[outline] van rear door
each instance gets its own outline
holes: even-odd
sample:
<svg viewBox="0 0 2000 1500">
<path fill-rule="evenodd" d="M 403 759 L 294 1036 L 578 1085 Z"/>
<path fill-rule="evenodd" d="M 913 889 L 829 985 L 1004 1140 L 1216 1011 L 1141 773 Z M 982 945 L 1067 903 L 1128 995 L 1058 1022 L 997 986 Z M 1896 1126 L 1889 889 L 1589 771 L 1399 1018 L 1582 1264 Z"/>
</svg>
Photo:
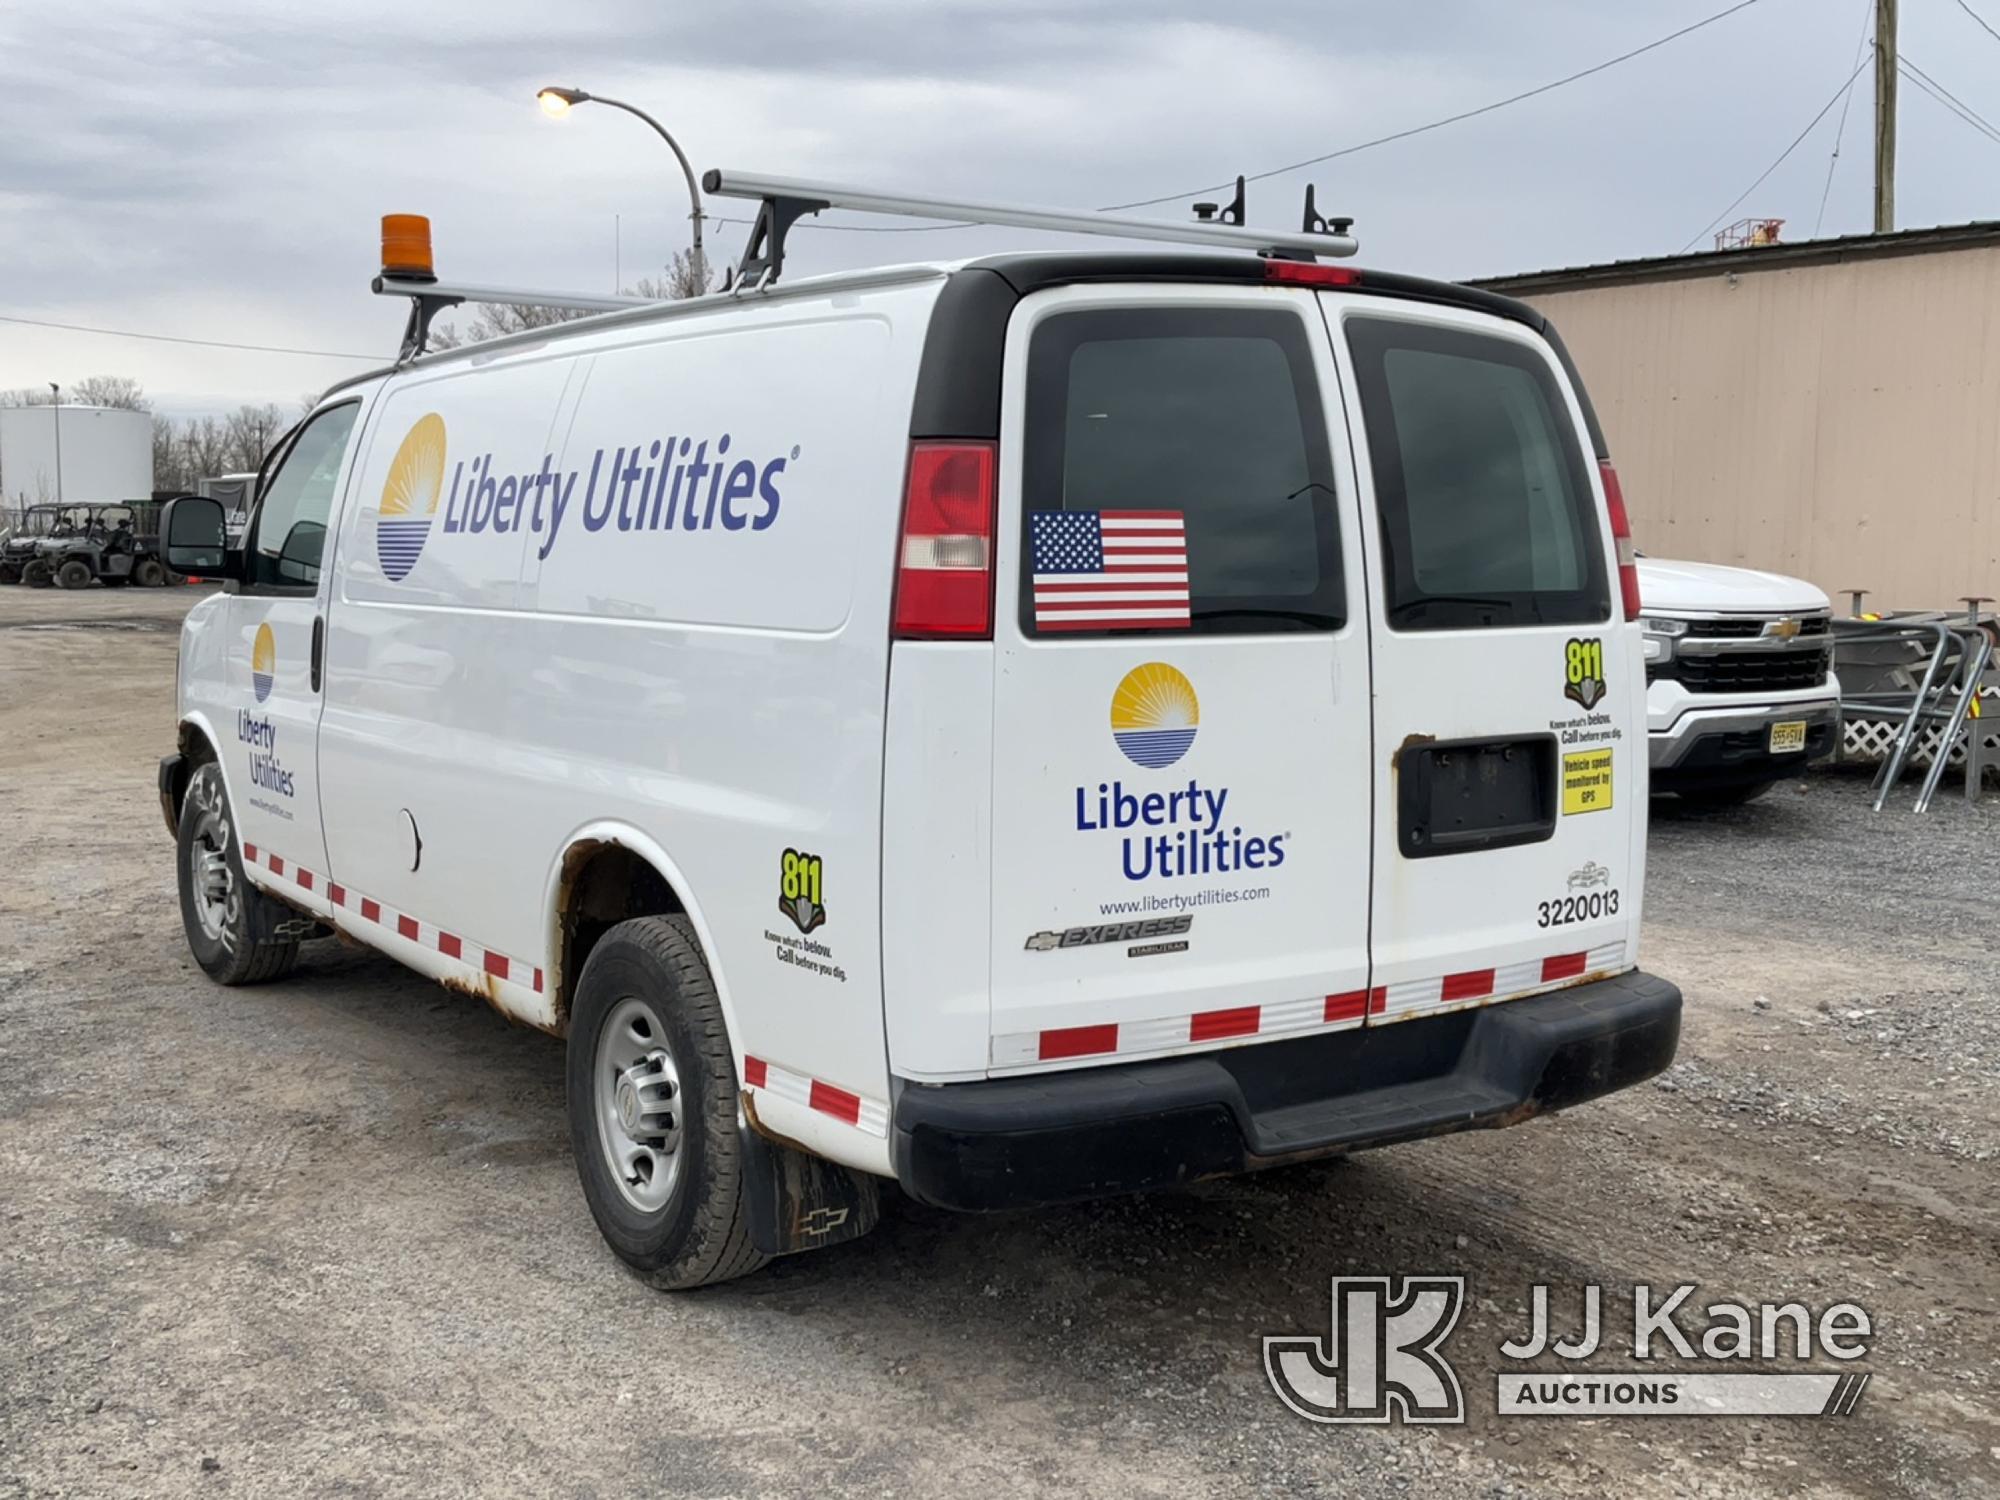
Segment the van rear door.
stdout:
<svg viewBox="0 0 2000 1500">
<path fill-rule="evenodd" d="M 1372 1023 L 1395 1022 L 1488 1003 L 1631 966 L 1638 923 L 1646 791 L 1646 740 L 1637 626 L 1623 621 L 1614 541 L 1580 403 L 1547 343 L 1526 326 L 1468 310 L 1322 293 L 1347 389 L 1374 593 L 1375 753 Z"/>
<path fill-rule="evenodd" d="M 1358 519 L 1325 327 L 1311 292 L 1286 288 L 1128 285 L 1055 288 L 1023 299 L 1009 325 L 1003 393 L 995 657 L 990 1072 L 1082 1065 L 1256 1041 L 1276 1035 L 1362 1024 L 1366 996 L 1370 828 L 1369 674 Z"/>
</svg>

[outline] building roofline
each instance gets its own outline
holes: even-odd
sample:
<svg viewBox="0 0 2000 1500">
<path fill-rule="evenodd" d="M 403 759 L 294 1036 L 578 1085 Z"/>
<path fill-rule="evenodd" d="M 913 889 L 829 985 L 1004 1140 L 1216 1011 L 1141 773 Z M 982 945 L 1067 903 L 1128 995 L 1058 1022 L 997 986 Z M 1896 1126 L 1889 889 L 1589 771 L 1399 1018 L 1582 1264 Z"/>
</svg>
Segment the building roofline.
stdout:
<svg viewBox="0 0 2000 1500">
<path fill-rule="evenodd" d="M 1465 284 L 1510 295 L 1699 277 L 1724 272 L 1736 274 L 2000 245 L 2000 220 L 1985 220 L 1878 234 L 1872 233 L 1734 249 L 1619 261 L 1471 279 Z"/>
</svg>

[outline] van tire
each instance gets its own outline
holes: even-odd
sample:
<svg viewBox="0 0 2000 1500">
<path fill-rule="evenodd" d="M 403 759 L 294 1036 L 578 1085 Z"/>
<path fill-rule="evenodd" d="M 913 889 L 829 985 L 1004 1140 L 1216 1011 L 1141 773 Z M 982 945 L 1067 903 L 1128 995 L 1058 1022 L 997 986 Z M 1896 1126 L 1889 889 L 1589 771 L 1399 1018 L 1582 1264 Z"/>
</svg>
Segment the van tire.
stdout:
<svg viewBox="0 0 2000 1500">
<path fill-rule="evenodd" d="M 249 884 L 243 870 L 238 833 L 219 766 L 211 760 L 195 768 L 183 797 L 177 831 L 177 871 L 184 930 L 191 953 L 205 973 L 217 983 L 232 986 L 267 982 L 283 977 L 295 967 L 300 942 L 295 934 L 301 924 L 293 912 Z M 219 855 L 226 864 L 228 894 L 219 900 L 206 897 L 197 884 L 196 871 Z"/>
<path fill-rule="evenodd" d="M 613 925 L 595 944 L 579 978 L 568 1027 L 566 1089 L 572 1147 L 587 1203 L 606 1241 L 617 1255 L 663 1290 L 682 1290 L 741 1277 L 768 1263 L 750 1242 L 738 1118 L 740 1089 L 732 1048 L 714 985 L 691 924 L 684 915 L 640 917 Z M 600 1039 L 616 1012 L 632 998 L 647 1002 L 666 1034 L 661 1040 L 677 1074 L 678 1163 L 670 1198 L 651 1213 L 632 1203 L 612 1172 L 598 1106 Z"/>
</svg>

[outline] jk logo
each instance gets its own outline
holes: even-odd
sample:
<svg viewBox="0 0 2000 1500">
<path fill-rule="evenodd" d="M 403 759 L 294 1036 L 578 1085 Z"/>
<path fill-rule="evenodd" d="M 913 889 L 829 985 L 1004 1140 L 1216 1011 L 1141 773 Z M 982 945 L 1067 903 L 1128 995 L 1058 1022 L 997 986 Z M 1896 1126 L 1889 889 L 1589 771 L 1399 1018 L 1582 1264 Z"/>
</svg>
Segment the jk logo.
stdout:
<svg viewBox="0 0 2000 1500">
<path fill-rule="evenodd" d="M 1454 1328 L 1463 1308 L 1464 1277 L 1403 1277 L 1394 1296 L 1389 1277 L 1334 1277 L 1329 1337 L 1266 1336 L 1263 1361 L 1273 1390 L 1289 1409 L 1310 1421 L 1329 1423 L 1461 1423 L 1465 1420 L 1462 1394 L 1456 1374 L 1438 1350 Z"/>
</svg>

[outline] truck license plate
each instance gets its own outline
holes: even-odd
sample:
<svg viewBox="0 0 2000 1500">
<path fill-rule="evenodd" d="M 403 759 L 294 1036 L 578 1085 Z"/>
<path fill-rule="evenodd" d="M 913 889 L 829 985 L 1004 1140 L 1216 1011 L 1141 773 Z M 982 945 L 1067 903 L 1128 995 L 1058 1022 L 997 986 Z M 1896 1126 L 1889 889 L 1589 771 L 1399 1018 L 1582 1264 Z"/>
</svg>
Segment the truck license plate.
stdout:
<svg viewBox="0 0 2000 1500">
<path fill-rule="evenodd" d="M 1769 747 L 1771 754 L 1803 751 L 1806 745 L 1807 721 L 1788 721 L 1773 724 L 1770 728 Z"/>
</svg>

